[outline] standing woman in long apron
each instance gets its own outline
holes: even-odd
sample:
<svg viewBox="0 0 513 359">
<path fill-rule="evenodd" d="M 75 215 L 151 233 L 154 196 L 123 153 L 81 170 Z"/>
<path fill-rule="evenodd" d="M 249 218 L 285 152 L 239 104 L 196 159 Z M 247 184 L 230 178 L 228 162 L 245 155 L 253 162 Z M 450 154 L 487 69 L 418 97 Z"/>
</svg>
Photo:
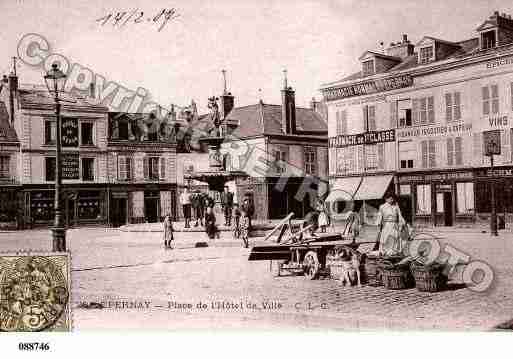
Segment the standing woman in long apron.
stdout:
<svg viewBox="0 0 513 359">
<path fill-rule="evenodd" d="M 378 223 L 380 228 L 379 243 L 379 251 L 380 255 L 391 256 L 401 254 L 403 248 L 402 247 L 400 232 L 405 224 L 405 220 L 402 216 L 400 209 L 393 194 L 390 194 L 385 197 L 385 203 L 380 206 L 378 214 Z"/>
</svg>

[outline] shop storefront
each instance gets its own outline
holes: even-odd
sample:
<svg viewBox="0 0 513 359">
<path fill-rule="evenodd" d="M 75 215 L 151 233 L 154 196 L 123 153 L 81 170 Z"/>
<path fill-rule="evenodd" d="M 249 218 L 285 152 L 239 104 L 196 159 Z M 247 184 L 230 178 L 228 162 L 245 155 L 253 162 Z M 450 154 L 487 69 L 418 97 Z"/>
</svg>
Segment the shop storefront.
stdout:
<svg viewBox="0 0 513 359">
<path fill-rule="evenodd" d="M 411 173 L 398 176 L 399 186 L 399 191 L 402 196 L 409 195 L 411 198 L 411 209 L 415 225 L 452 226 L 457 223 L 470 223 L 474 221 L 475 215 L 474 176 L 471 170 L 465 171 L 459 171 Z"/>
</svg>

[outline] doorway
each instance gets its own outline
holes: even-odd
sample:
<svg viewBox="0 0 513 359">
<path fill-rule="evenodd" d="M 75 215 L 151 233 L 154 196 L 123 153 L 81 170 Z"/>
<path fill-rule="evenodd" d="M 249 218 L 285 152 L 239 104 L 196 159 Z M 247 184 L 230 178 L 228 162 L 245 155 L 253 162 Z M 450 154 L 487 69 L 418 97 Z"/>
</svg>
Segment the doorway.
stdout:
<svg viewBox="0 0 513 359">
<path fill-rule="evenodd" d="M 444 221 L 444 225 L 447 226 L 451 226 L 453 225 L 452 204 L 452 193 L 450 192 L 444 192 L 443 195 L 443 203 Z"/>
<path fill-rule="evenodd" d="M 69 227 L 73 226 L 75 223 L 76 216 L 75 215 L 76 208 L 75 207 L 76 203 L 75 198 L 74 196 L 69 196 L 71 197 L 66 198 L 65 205 L 65 216 L 66 226 Z"/>
<path fill-rule="evenodd" d="M 157 191 L 147 191 L 144 195 L 144 204 L 145 220 L 150 223 L 160 222 L 160 215 L 159 211 L 160 203 L 160 193 Z"/>
<path fill-rule="evenodd" d="M 119 227 L 127 223 L 127 198 L 113 198 L 111 204 L 110 212 L 111 218 L 110 220 L 113 227 Z"/>
</svg>

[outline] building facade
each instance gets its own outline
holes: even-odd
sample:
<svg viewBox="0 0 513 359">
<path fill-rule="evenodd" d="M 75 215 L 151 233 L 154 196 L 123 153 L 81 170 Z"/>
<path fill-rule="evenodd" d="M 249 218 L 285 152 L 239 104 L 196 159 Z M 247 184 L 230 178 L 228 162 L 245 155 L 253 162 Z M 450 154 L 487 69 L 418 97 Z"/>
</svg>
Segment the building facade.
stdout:
<svg viewBox="0 0 513 359">
<path fill-rule="evenodd" d="M 152 113 L 147 114 L 110 112 L 107 146 L 108 187 L 110 224 L 116 226 L 130 223 L 153 222 L 160 222 L 168 214 L 174 218 L 177 214 L 176 200 L 177 196 L 176 185 L 176 142 L 172 126 L 167 122 L 168 118 L 160 119 Z"/>
<path fill-rule="evenodd" d="M 318 197 L 323 195 L 327 184 L 327 124 L 320 111 L 315 110 L 321 106 L 315 102 L 313 108 L 301 108 L 295 106 L 295 91 L 287 85 L 285 78 L 282 94 L 282 105 L 265 104 L 261 101 L 254 105 L 231 108 L 224 117 L 224 126 L 227 139 L 221 149 L 225 156 L 226 170 L 243 172 L 248 176 L 237 178 L 231 185 L 234 189 L 239 203 L 248 192 L 253 197 L 255 205 L 255 215 L 257 219 L 281 219 L 293 211 L 296 218 L 301 218 L 314 207 Z M 233 106 L 233 100 L 229 103 Z"/>
<path fill-rule="evenodd" d="M 328 107 L 329 157 L 329 174 L 332 191 L 339 190 L 336 199 L 334 194 L 330 200 L 345 201 L 340 192 L 347 193 L 350 200 L 361 200 L 375 208 L 381 202 L 386 191 L 400 194 L 402 209 L 409 221 L 421 224 L 448 226 L 465 223 L 488 221 L 491 209 L 490 182 L 495 181 L 498 212 L 505 214 L 506 220 L 511 222 L 513 211 L 513 123 L 513 21 L 510 16 L 496 12 L 476 29 L 476 37 L 461 42 L 451 42 L 426 36 L 413 45 L 404 34 L 402 41 L 392 45 L 384 52 L 367 51 L 360 58 L 362 70 L 339 81 L 324 85 L 321 89 Z M 494 156 L 494 168 L 485 152 L 484 133 L 491 130 L 500 130 L 500 155 Z"/>
<path fill-rule="evenodd" d="M 55 103 L 46 88 L 37 85 L 19 86 L 17 75 L 10 75 L 6 86 L 4 86 L 0 95 L 6 106 L 11 126 L 15 129 L 19 140 L 19 149 L 17 160 L 16 182 L 21 185 L 20 192 L 21 199 L 18 207 L 24 227 L 38 225 L 50 225 L 54 219 L 55 150 L 56 130 Z M 90 104 L 80 97 L 67 94 L 62 96 L 61 114 L 62 118 L 62 151 L 63 201 L 65 224 L 69 226 L 84 224 L 108 224 L 108 207 L 106 189 L 107 177 L 107 144 L 106 140 L 107 120 L 107 108 Z"/>
</svg>

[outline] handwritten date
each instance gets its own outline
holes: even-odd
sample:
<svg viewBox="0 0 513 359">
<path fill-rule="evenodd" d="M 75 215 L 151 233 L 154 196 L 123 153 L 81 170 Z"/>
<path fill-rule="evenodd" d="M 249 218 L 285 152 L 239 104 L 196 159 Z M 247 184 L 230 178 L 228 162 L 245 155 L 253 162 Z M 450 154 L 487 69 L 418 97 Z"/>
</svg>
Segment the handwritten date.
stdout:
<svg viewBox="0 0 513 359">
<path fill-rule="evenodd" d="M 168 22 L 177 18 L 180 16 L 175 7 L 170 9 L 163 9 L 155 15 L 145 16 L 145 12 L 138 9 L 136 9 L 130 12 L 126 11 L 122 11 L 110 13 L 100 18 L 96 19 L 100 26 L 104 26 L 110 23 L 113 27 L 121 27 L 126 25 L 129 23 L 133 23 L 137 24 L 143 22 L 148 22 L 156 24 L 159 24 L 158 30 L 159 32 L 165 27 Z"/>
</svg>

